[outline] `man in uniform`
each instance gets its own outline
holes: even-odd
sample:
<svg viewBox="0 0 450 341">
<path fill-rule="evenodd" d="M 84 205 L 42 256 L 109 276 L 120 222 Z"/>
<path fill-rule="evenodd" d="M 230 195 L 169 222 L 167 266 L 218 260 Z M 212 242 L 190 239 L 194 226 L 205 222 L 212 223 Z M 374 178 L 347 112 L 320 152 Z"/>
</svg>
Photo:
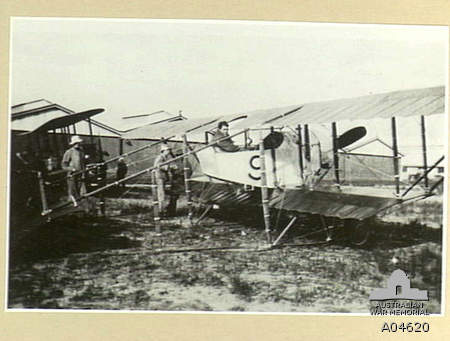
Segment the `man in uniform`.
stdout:
<svg viewBox="0 0 450 341">
<path fill-rule="evenodd" d="M 160 210 L 167 216 L 175 216 L 176 214 L 177 201 L 179 197 L 178 189 L 176 187 L 177 180 L 180 176 L 177 171 L 179 167 L 174 162 L 159 167 L 156 171 L 156 180 L 158 187 L 158 197 L 160 205 Z M 174 158 L 171 150 L 169 146 L 164 143 L 161 148 L 160 155 L 155 159 L 154 166 L 158 166 Z M 169 201 L 166 207 L 162 207 L 166 197 L 168 195 Z"/>
<path fill-rule="evenodd" d="M 128 167 L 123 157 L 120 157 L 118 160 L 116 175 L 116 180 L 119 181 L 125 178 L 128 171 Z M 126 185 L 122 182 L 119 186 L 119 187 L 124 188 L 125 186 Z"/>
<path fill-rule="evenodd" d="M 235 152 L 240 150 L 241 148 L 239 146 L 235 145 L 231 138 L 227 137 L 229 136 L 229 126 L 227 122 L 226 121 L 222 121 L 218 123 L 218 128 L 212 140 L 212 142 L 216 142 L 217 140 L 216 146 L 220 148 L 222 150 L 228 152 Z"/>
<path fill-rule="evenodd" d="M 62 161 L 62 169 L 67 170 L 67 182 L 68 194 L 69 198 L 73 203 L 75 207 L 78 206 L 76 199 L 79 199 L 81 192 L 85 191 L 84 184 L 84 177 L 85 163 L 85 155 L 81 146 L 82 140 L 79 136 L 72 136 L 70 144 L 70 148 L 65 152 Z"/>
<path fill-rule="evenodd" d="M 254 146 L 247 145 L 247 147 L 242 147 L 235 145 L 233 141 L 229 136 L 229 124 L 225 121 L 221 121 L 218 123 L 218 127 L 211 142 L 213 143 L 216 142 L 216 146 L 220 148 L 222 151 L 229 152 L 234 152 L 246 150 L 254 150 L 258 149 L 258 145 Z"/>
</svg>

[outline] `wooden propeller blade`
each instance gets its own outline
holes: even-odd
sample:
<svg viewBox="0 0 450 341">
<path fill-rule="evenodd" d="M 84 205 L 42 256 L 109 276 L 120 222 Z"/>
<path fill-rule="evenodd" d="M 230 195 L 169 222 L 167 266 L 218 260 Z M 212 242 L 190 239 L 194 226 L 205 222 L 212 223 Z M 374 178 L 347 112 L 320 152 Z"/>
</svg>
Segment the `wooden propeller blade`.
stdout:
<svg viewBox="0 0 450 341">
<path fill-rule="evenodd" d="M 338 137 L 337 142 L 337 148 L 340 149 L 344 148 L 355 142 L 359 140 L 367 134 L 367 132 L 366 128 L 361 126 L 362 127 L 356 127 L 349 130 L 344 133 Z"/>
<path fill-rule="evenodd" d="M 284 139 L 284 137 L 282 133 L 278 132 L 271 132 L 270 134 L 265 137 L 263 141 L 264 147 L 264 149 L 275 149 L 279 147 L 282 143 Z"/>
</svg>

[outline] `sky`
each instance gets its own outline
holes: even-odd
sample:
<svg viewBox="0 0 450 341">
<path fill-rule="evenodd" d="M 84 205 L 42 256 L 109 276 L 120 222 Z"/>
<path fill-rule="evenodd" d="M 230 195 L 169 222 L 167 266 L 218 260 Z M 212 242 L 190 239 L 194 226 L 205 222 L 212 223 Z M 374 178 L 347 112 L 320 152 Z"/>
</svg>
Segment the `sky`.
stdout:
<svg viewBox="0 0 450 341">
<path fill-rule="evenodd" d="M 176 113 L 180 110 L 188 117 L 241 113 L 247 111 L 406 89 L 445 85 L 448 71 L 447 60 L 448 28 L 434 26 L 318 24 L 244 21 L 170 20 L 134 20 L 14 18 L 12 22 L 11 105 L 18 104 L 43 98 L 77 111 L 99 108 L 106 109 L 96 119 L 120 129 L 121 117 L 154 112 L 160 110 Z"/>
</svg>

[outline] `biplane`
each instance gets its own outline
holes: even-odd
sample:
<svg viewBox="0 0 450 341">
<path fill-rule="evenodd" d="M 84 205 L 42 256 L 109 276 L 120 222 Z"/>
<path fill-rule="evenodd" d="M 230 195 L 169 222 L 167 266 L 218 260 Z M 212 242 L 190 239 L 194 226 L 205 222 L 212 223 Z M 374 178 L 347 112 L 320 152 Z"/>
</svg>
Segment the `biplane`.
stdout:
<svg viewBox="0 0 450 341">
<path fill-rule="evenodd" d="M 362 97 L 305 104 L 199 120 L 189 120 L 177 123 L 143 127 L 124 136 L 130 139 L 146 136 L 161 137 L 163 142 L 182 141 L 185 145 L 181 158 L 188 158 L 192 173 L 186 173 L 188 202 L 192 194 L 199 201 L 207 205 L 218 205 L 222 207 L 244 207 L 250 205 L 262 207 L 268 239 L 272 239 L 270 228 L 270 210 L 281 210 L 293 213 L 319 215 L 327 229 L 330 219 L 337 219 L 350 229 L 359 233 L 362 223 L 394 206 L 433 195 L 444 180 L 443 176 L 429 176 L 444 159 L 444 149 L 441 157 L 430 161 L 427 148 L 426 120 L 432 120 L 435 114 L 445 114 L 445 87 L 435 87 L 371 95 Z M 421 174 L 411 183 L 405 183 L 400 181 L 399 121 L 412 118 L 419 122 L 417 131 L 408 133 L 417 135 L 420 142 L 418 153 L 422 154 Z M 352 145 L 363 140 L 373 122 L 379 120 L 386 122 L 385 132 L 390 131 L 390 156 L 350 151 Z M 235 133 L 227 138 L 242 138 L 244 146 L 235 152 L 221 150 L 219 142 L 211 142 L 219 121 L 227 121 Z M 191 193 L 189 183 L 203 183 L 198 193 Z M 356 243 L 365 242 L 368 231 L 354 239 Z M 248 142 L 253 139 L 259 148 L 248 148 Z M 202 143 L 202 147 L 192 147 L 192 142 Z M 340 125 L 351 128 L 340 132 Z M 361 126 L 359 122 L 365 122 L 367 126 Z"/>
<path fill-rule="evenodd" d="M 273 245 L 277 244 L 296 220 L 298 215 L 313 215 L 319 217 L 327 232 L 338 224 L 355 237 L 353 242 L 360 244 L 366 242 L 369 231 L 364 228 L 366 221 L 395 206 L 434 195 L 444 181 L 444 176 L 431 176 L 444 159 L 444 149 L 441 156 L 431 160 L 428 151 L 426 128 L 427 121 L 445 113 L 445 86 L 429 88 L 406 90 L 347 99 L 302 104 L 279 108 L 196 119 L 191 119 L 145 126 L 126 133 L 121 137 L 129 140 L 147 138 L 157 139 L 157 141 L 111 159 L 95 163 L 95 169 L 104 169 L 107 164 L 151 148 L 158 148 L 167 143 L 182 144 L 182 150 L 166 163 L 183 162 L 184 185 L 187 198 L 190 223 L 192 219 L 194 202 L 204 205 L 205 209 L 199 220 L 213 207 L 217 206 L 227 209 L 237 208 L 241 210 L 248 206 L 261 209 L 268 241 Z M 401 157 L 398 130 L 403 121 L 411 118 L 419 122 L 417 132 L 407 131 L 411 135 L 417 135 L 421 145 L 418 151 L 421 155 L 420 174 L 411 182 L 401 182 Z M 386 123 L 384 131 L 390 136 L 389 155 L 354 151 L 355 144 L 369 137 L 371 128 L 380 120 Z M 122 179 L 108 183 L 104 181 L 95 187 L 91 187 L 80 199 L 86 199 L 100 195 L 111 188 L 155 171 L 164 164 L 145 168 Z M 292 218 L 282 232 L 276 237 L 272 228 L 271 219 L 273 211 L 289 213 Z M 41 218 L 50 219 L 70 206 L 67 202 L 49 208 L 42 197 Z M 155 227 L 158 231 L 160 226 L 158 190 L 153 182 L 152 189 Z M 235 153 L 220 149 L 220 142 L 231 139 L 241 140 L 241 146 Z M 226 121 L 234 133 L 217 140 L 217 124 L 222 121 Z M 40 132 L 61 127 L 68 122 L 56 121 L 39 128 Z"/>
<path fill-rule="evenodd" d="M 76 133 L 75 126 L 78 122 L 87 121 L 93 116 L 101 113 L 105 109 L 93 109 L 87 111 L 66 115 L 48 120 L 31 131 L 15 132 L 11 137 L 10 196 L 10 225 L 14 227 L 21 226 L 32 226 L 39 225 L 53 218 L 83 209 L 83 207 L 74 207 L 68 204 L 66 178 L 68 173 L 61 169 L 61 162 L 64 152 L 68 149 L 70 138 Z M 106 169 L 103 165 L 104 155 L 100 142 L 91 134 L 83 142 L 83 148 L 87 167 L 84 184 L 86 192 L 102 186 L 106 178 Z"/>
</svg>

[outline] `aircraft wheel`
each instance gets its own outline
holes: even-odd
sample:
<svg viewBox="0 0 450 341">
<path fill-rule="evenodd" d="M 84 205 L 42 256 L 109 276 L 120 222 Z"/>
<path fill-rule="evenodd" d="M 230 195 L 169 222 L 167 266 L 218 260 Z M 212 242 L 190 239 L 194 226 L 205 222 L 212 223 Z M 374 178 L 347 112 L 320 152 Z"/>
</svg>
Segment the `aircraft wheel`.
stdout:
<svg viewBox="0 0 450 341">
<path fill-rule="evenodd" d="M 369 241 L 370 240 L 371 232 L 369 221 L 370 220 L 366 219 L 361 221 L 355 220 L 351 222 L 351 226 L 350 233 L 351 233 L 350 240 L 351 244 L 357 246 L 362 246 L 366 245 Z"/>
</svg>

